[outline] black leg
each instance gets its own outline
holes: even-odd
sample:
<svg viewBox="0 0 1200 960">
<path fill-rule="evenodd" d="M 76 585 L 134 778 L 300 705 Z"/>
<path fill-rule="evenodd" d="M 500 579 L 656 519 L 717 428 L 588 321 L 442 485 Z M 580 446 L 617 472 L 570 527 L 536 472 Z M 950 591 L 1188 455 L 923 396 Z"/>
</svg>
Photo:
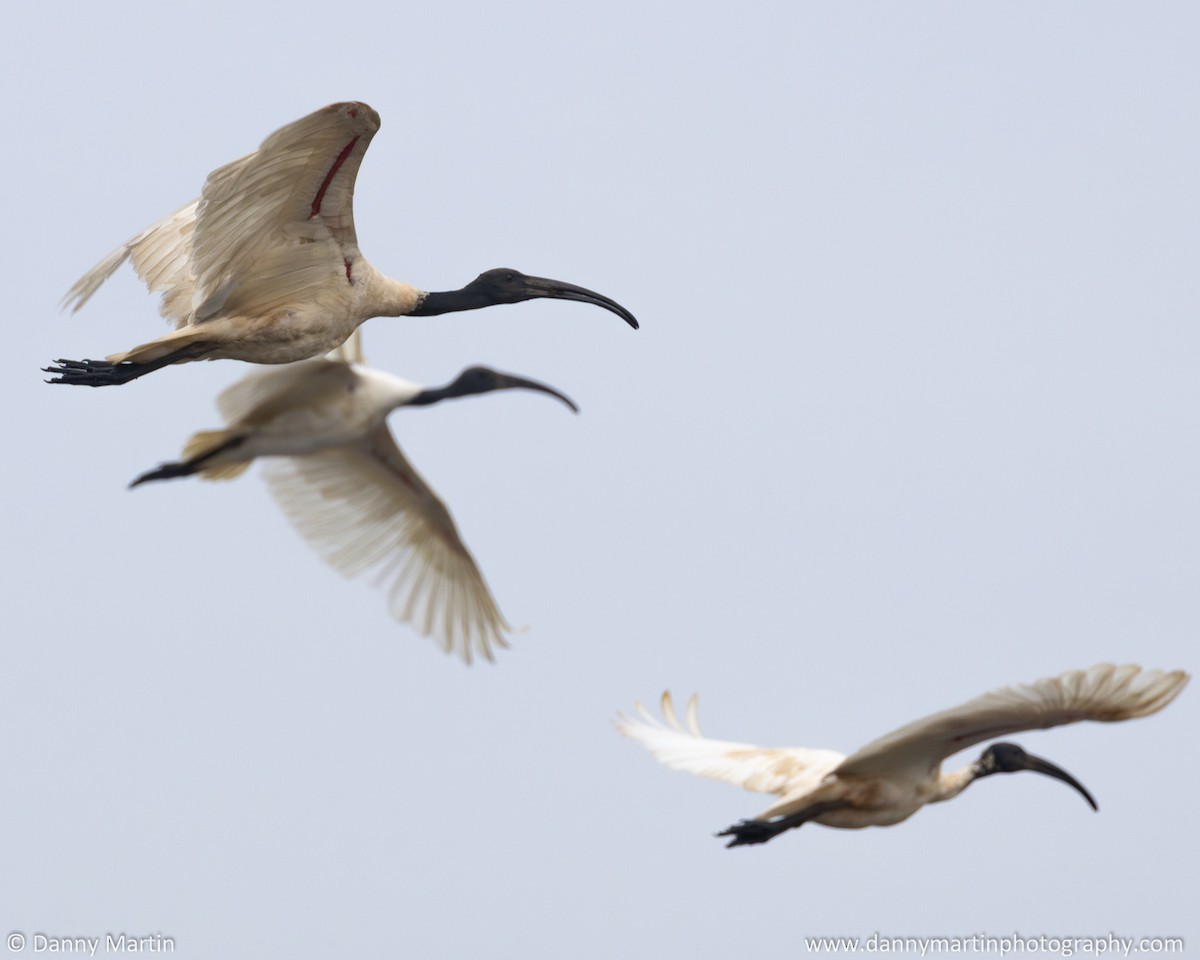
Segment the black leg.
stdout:
<svg viewBox="0 0 1200 960">
<path fill-rule="evenodd" d="M 730 847 L 765 843 L 794 825 L 786 823 L 784 819 L 770 821 L 754 820 L 743 820 L 716 834 L 717 837 L 728 836 L 734 837 L 725 846 Z"/>
<path fill-rule="evenodd" d="M 730 847 L 765 843 L 781 833 L 801 826 L 805 823 L 827 812 L 849 806 L 846 801 L 828 801 L 815 804 L 795 814 L 770 820 L 744 820 L 715 835 L 734 837 L 725 846 Z"/>
<path fill-rule="evenodd" d="M 55 367 L 42 368 L 44 372 L 56 374 L 57 378 L 45 382 L 57 384 L 87 385 L 93 387 L 122 384 L 156 370 L 165 364 L 140 364 L 129 362 L 114 364 L 108 361 L 85 360 L 77 361 L 58 359 Z"/>
<path fill-rule="evenodd" d="M 146 364 L 127 361 L 116 363 L 104 360 L 84 360 L 78 361 L 59 359 L 54 361 L 58 366 L 43 368 L 43 372 L 57 374 L 56 378 L 45 382 L 56 384 L 86 385 L 95 387 L 122 384 L 169 365 L 201 358 L 213 348 L 211 344 L 193 344 Z"/>
<path fill-rule="evenodd" d="M 158 468 L 140 475 L 129 484 L 130 489 L 146 482 L 189 476 L 196 472 L 199 468 L 196 462 L 174 462 L 163 464 Z"/>
<path fill-rule="evenodd" d="M 177 478 L 189 476 L 203 469 L 207 461 L 220 453 L 237 447 L 245 441 L 245 435 L 234 435 L 218 446 L 188 461 L 164 463 L 157 468 L 140 475 L 129 484 L 130 489 L 147 482 Z"/>
</svg>

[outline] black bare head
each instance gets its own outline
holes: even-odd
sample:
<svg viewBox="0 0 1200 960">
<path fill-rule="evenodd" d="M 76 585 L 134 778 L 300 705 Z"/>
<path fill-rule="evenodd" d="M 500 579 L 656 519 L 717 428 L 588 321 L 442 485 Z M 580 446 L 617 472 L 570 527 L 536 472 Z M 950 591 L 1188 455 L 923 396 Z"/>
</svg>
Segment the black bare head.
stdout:
<svg viewBox="0 0 1200 960">
<path fill-rule="evenodd" d="M 536 381 L 505 373 L 483 366 L 474 366 L 464 370 L 454 381 L 442 387 L 424 389 L 409 401 L 409 405 L 427 405 L 447 399 L 508 389 L 525 389 L 545 393 L 563 401 L 573 412 L 579 412 L 576 404 L 565 395 L 551 387 Z"/>
<path fill-rule="evenodd" d="M 1008 773 L 1026 770 L 1041 773 L 1063 781 L 1078 791 L 1095 811 L 1099 807 L 1087 789 L 1067 772 L 1046 760 L 1027 753 L 1023 748 L 1013 743 L 1001 742 L 989 746 L 980 757 L 976 764 L 976 779 L 997 773 Z"/>
<path fill-rule="evenodd" d="M 618 315 L 636 330 L 639 325 L 635 317 L 625 308 L 610 298 L 574 284 L 544 278 L 529 276 L 510 268 L 497 268 L 485 272 L 458 291 L 428 293 L 411 315 L 418 316 L 433 315 L 542 298 L 573 300 L 600 306 Z"/>
</svg>

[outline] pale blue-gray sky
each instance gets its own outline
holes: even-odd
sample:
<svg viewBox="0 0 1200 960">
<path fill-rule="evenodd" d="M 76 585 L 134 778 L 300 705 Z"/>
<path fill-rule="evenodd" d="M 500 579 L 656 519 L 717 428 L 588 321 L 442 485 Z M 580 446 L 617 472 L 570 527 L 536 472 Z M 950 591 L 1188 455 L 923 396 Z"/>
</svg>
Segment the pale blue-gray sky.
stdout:
<svg viewBox="0 0 1200 960">
<path fill-rule="evenodd" d="M 1013 737 L 1070 770 L 1098 797 L 1100 813 L 1044 777 L 996 778 L 891 830 L 802 829 L 760 849 L 725 851 L 711 833 L 766 806 L 762 797 L 665 770 L 610 729 L 613 714 L 664 689 L 702 692 L 702 724 L 713 737 L 850 750 L 897 725 L 993 688 L 1107 660 L 1195 669 L 1200 570 L 1198 333 L 1200 13 L 1192 4 L 436 3 L 133 2 L 118 7 L 52 2 L 14 7 L 1 38 L 11 366 L 1 388 L 9 415 L 3 664 L 0 929 L 68 935 L 163 932 L 185 957 L 317 956 L 552 957 L 804 955 L 804 935 L 1036 933 L 1197 936 L 1197 690 L 1149 720 Z M 61 293 L 111 247 L 196 194 L 208 170 L 251 150 L 274 128 L 341 98 L 367 100 L 384 118 L 359 177 L 355 211 L 362 250 L 379 269 L 429 289 L 456 288 L 486 267 L 507 266 L 600 289 L 636 312 L 641 332 L 592 307 L 546 301 L 438 319 L 374 319 L 364 330 L 372 365 L 433 384 L 478 361 L 553 383 L 581 403 L 580 417 L 534 396 L 500 395 L 393 415 L 397 439 L 452 509 L 510 621 L 528 626 L 496 664 L 467 668 L 389 619 L 380 594 L 327 570 L 287 525 L 253 473 L 227 485 L 181 482 L 127 492 L 124 484 L 218 421 L 212 398 L 246 369 L 230 361 L 173 368 L 115 390 L 49 388 L 35 371 L 53 357 L 101 356 L 159 335 L 156 301 L 124 270 L 75 318 L 56 313 Z"/>
</svg>

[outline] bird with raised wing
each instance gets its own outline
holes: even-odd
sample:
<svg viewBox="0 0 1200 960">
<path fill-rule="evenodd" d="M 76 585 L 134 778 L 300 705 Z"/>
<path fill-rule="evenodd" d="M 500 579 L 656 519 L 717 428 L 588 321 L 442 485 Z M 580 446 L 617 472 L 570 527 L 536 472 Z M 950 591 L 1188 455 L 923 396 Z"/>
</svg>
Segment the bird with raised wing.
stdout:
<svg viewBox="0 0 1200 960">
<path fill-rule="evenodd" d="M 1165 672 L 1126 665 L 1103 664 L 1030 683 L 998 689 L 959 706 L 908 724 L 847 756 L 825 749 L 771 748 L 704 738 L 698 728 L 696 695 L 687 702 L 685 727 L 678 720 L 669 692 L 662 695 L 662 722 L 637 704 L 637 717 L 618 716 L 617 730 L 645 746 L 663 765 L 780 797 L 778 801 L 754 819 L 742 820 L 717 835 L 732 837 L 727 846 L 758 844 L 809 821 L 836 828 L 888 826 L 904 821 L 925 805 L 952 799 L 977 780 L 998 773 L 1034 771 L 1057 779 L 1076 789 L 1093 809 L 1099 809 L 1088 790 L 1066 771 L 1012 743 L 993 743 L 973 762 L 951 773 L 941 773 L 942 760 L 974 744 L 1021 731 L 1048 728 L 1086 720 L 1112 722 L 1151 715 L 1169 704 L 1190 680 L 1184 671 Z"/>
<path fill-rule="evenodd" d="M 66 295 L 64 304 L 76 312 L 126 259 L 152 292 L 162 293 L 160 312 L 177 327 L 173 332 L 103 360 L 58 360 L 44 371 L 57 375 L 50 383 L 99 386 L 125 383 L 165 366 L 197 360 L 234 359 L 266 364 L 282 364 L 317 357 L 338 347 L 363 321 L 376 316 L 430 316 L 540 298 L 572 300 L 604 307 L 637 329 L 636 317 L 611 298 L 579 286 L 503 268 L 487 270 L 458 291 L 428 292 L 380 273 L 360 254 L 351 207 L 356 176 L 367 148 L 380 125 L 379 114 L 364 103 L 350 102 L 329 105 L 275 132 L 254 152 L 210 173 L 199 198 L 128 240 L 81 278 Z"/>
<path fill-rule="evenodd" d="M 475 651 L 492 660 L 494 647 L 505 647 L 508 627 L 445 505 L 408 462 L 385 424 L 389 412 L 401 407 L 430 405 L 447 399 L 508 389 L 524 389 L 549 394 L 577 411 L 575 404 L 562 393 L 539 382 L 481 367 L 470 367 L 445 387 L 427 388 L 376 370 L 320 358 L 251 374 L 221 393 L 217 405 L 229 426 L 221 430 L 196 433 L 185 445 L 182 461 L 167 463 L 136 478 L 130 486 L 196 474 L 213 480 L 237 477 L 256 457 L 272 457 L 265 474 L 270 491 L 300 534 L 332 566 L 348 577 L 377 570 L 387 591 L 393 616 L 470 662 Z"/>
</svg>

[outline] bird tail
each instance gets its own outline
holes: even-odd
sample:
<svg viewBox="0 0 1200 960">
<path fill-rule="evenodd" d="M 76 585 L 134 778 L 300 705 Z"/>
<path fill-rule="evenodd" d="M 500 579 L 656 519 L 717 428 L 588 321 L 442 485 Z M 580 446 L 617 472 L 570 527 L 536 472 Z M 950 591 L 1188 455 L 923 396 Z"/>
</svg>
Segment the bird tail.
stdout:
<svg viewBox="0 0 1200 960">
<path fill-rule="evenodd" d="M 230 430 L 198 431 L 187 442 L 183 450 L 183 455 L 201 474 L 204 479 L 213 480 L 233 479 L 245 471 L 250 465 L 250 461 L 244 461 L 206 466 L 204 462 L 227 450 L 240 445 L 244 438 Z"/>
<path fill-rule="evenodd" d="M 106 358 L 110 363 L 118 364 L 128 362 L 142 364 L 149 364 L 177 354 L 180 356 L 168 362 L 197 359 L 206 352 L 204 348 L 211 334 L 208 330 L 188 325 L 126 351 L 110 355 Z"/>
</svg>

